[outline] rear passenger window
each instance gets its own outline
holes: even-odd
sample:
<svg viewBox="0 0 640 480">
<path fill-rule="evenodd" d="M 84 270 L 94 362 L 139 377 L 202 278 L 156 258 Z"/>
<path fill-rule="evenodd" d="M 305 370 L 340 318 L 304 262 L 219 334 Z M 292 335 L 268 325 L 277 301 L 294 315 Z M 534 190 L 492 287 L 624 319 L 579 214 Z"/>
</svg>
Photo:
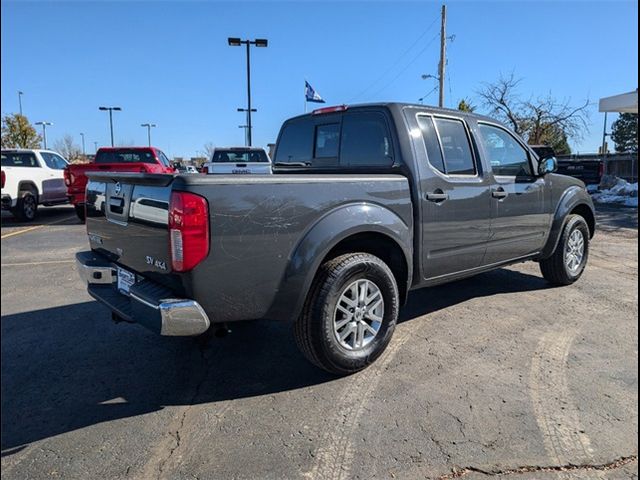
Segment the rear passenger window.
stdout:
<svg viewBox="0 0 640 480">
<path fill-rule="evenodd" d="M 348 114 L 343 117 L 340 153 L 340 166 L 389 166 L 393 164 L 392 146 L 389 132 L 383 115 L 373 112 Z"/>
<path fill-rule="evenodd" d="M 316 128 L 314 158 L 338 158 L 338 150 L 340 134 L 340 124 L 335 123 L 333 124 L 317 125 Z"/>
<path fill-rule="evenodd" d="M 444 162 L 437 135 L 433 121 L 431 117 L 423 116 L 418 116 L 418 122 L 420 127 L 427 152 L 429 163 L 435 168 L 442 173 L 446 173 Z"/>
<path fill-rule="evenodd" d="M 436 116 L 435 122 L 438 132 L 442 149 L 446 171 L 447 175 L 474 175 L 476 171 L 468 138 L 465 127 L 462 121 L 453 119 L 437 118 Z"/>
</svg>

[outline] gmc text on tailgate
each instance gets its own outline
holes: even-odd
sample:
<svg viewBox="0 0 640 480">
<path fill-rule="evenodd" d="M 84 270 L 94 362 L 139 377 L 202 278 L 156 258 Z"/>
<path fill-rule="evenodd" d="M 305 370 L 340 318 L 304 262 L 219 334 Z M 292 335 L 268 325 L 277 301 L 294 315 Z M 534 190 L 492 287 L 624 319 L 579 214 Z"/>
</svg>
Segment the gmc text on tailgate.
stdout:
<svg viewBox="0 0 640 480">
<path fill-rule="evenodd" d="M 519 137 L 492 119 L 471 114 L 416 105 L 390 103 L 326 108 L 286 121 L 280 130 L 273 161 L 273 175 L 232 176 L 87 172 L 87 229 L 91 250 L 77 254 L 78 266 L 92 296 L 108 306 L 117 318 L 141 324 L 163 335 L 200 335 L 212 328 L 212 324 L 253 319 L 292 321 L 297 344 L 306 357 L 317 366 L 340 375 L 362 370 L 382 353 L 392 337 L 400 309 L 410 290 L 445 283 L 522 261 L 538 261 L 543 275 L 552 285 L 569 285 L 582 276 L 595 226 L 594 207 L 582 181 L 555 174 L 556 158 L 539 158 Z"/>
</svg>

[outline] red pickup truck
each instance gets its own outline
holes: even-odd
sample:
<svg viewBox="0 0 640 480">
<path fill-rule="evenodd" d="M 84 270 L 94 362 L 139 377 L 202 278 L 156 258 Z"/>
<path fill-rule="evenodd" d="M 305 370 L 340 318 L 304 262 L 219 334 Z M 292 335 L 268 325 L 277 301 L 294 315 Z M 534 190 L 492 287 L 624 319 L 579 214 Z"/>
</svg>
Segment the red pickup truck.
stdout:
<svg viewBox="0 0 640 480">
<path fill-rule="evenodd" d="M 86 171 L 107 171 L 153 173 L 174 173 L 175 169 L 165 154 L 160 150 L 154 147 L 101 147 L 97 152 L 93 162 L 85 164 L 70 164 L 64 170 L 64 178 L 67 189 L 67 195 L 81 221 L 85 221 L 85 190 L 87 182 Z"/>
</svg>

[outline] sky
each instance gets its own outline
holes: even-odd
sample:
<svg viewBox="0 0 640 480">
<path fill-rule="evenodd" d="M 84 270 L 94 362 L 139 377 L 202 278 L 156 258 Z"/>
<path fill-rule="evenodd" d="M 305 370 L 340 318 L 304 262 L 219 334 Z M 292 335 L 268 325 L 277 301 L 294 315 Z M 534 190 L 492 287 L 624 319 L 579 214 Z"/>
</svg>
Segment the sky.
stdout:
<svg viewBox="0 0 640 480">
<path fill-rule="evenodd" d="M 246 62 L 244 49 L 227 45 L 227 37 L 268 38 L 268 48 L 251 48 L 253 123 L 253 144 L 261 147 L 275 141 L 282 121 L 304 112 L 304 79 L 331 105 L 384 101 L 416 102 L 423 96 L 426 104 L 438 104 L 435 79 L 421 79 L 422 74 L 436 75 L 439 52 L 439 21 L 441 2 L 424 1 L 290 2 L 119 1 L 75 2 L 1 0 L 1 114 L 18 112 L 18 90 L 22 91 L 23 112 L 31 122 L 48 121 L 55 124 L 47 129 L 48 145 L 68 133 L 80 144 L 80 131 L 85 134 L 87 153 L 110 143 L 108 114 L 97 110 L 99 106 L 120 106 L 123 111 L 114 113 L 115 144 L 146 144 L 148 136 L 141 123 L 155 123 L 151 141 L 171 157 L 195 157 L 207 142 L 222 146 L 243 145 L 245 116 L 236 109 L 246 106 Z M 444 105 L 455 108 L 462 97 L 480 105 L 476 92 L 487 82 L 512 73 L 522 79 L 519 92 L 524 98 L 551 95 L 577 104 L 590 98 L 590 129 L 582 138 L 570 141 L 574 152 L 595 152 L 602 141 L 603 114 L 597 113 L 598 98 L 634 90 L 638 87 L 638 3 L 621 1 L 587 2 L 475 2 L 449 1 L 447 5 L 447 34 L 456 36 L 447 44 L 448 62 Z"/>
</svg>

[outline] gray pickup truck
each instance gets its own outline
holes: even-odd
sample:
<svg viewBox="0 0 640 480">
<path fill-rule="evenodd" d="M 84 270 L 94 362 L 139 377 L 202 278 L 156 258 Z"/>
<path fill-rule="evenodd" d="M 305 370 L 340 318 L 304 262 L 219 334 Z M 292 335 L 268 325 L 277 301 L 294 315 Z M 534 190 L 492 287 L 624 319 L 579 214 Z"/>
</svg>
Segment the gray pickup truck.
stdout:
<svg viewBox="0 0 640 480">
<path fill-rule="evenodd" d="M 116 319 L 139 323 L 162 335 L 198 335 L 208 333 L 216 324 L 252 319 L 292 321 L 297 344 L 309 361 L 333 373 L 346 374 L 365 368 L 383 352 L 392 337 L 399 311 L 410 290 L 441 284 L 525 260 L 539 261 L 543 276 L 554 285 L 569 285 L 578 279 L 584 270 L 595 227 L 594 207 L 582 181 L 553 173 L 557 165 L 553 157 L 540 159 L 523 141 L 495 120 L 457 111 L 405 104 L 390 103 L 321 109 L 286 121 L 279 132 L 271 175 L 235 176 L 90 173 L 87 189 L 87 229 L 91 250 L 77 254 L 78 267 L 92 297 L 108 306 Z"/>
</svg>

